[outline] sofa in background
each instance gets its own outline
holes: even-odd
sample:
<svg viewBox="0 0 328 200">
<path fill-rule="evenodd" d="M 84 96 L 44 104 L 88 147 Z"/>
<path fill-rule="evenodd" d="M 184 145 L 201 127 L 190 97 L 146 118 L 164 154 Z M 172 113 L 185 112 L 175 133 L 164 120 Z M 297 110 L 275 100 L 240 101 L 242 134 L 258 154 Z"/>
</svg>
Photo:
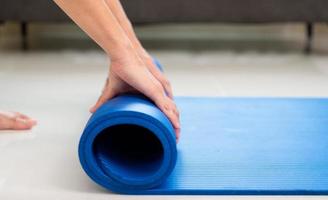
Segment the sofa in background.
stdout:
<svg viewBox="0 0 328 200">
<path fill-rule="evenodd" d="M 328 0 L 169 0 L 165 1 L 161 0 L 121 0 L 122 3 L 129 17 L 134 24 L 141 24 L 158 23 L 173 22 L 177 23 L 181 22 L 213 22 L 236 23 L 261 23 L 284 22 L 305 22 L 307 39 L 305 49 L 308 54 L 311 50 L 311 43 L 313 36 L 313 27 L 315 22 L 328 22 Z M 70 22 L 70 20 L 57 6 L 52 0 L 0 0 L 0 22 L 13 21 L 21 22 L 21 32 L 23 39 L 22 45 L 25 50 L 27 47 L 28 22 Z"/>
</svg>

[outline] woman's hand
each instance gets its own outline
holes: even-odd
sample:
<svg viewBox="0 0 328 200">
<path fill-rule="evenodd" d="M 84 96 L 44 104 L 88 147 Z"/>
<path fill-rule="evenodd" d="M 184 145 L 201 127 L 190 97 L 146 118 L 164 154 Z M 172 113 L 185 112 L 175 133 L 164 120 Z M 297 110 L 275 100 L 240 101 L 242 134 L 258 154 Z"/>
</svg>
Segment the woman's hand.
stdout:
<svg viewBox="0 0 328 200">
<path fill-rule="evenodd" d="M 26 130 L 30 129 L 37 124 L 37 121 L 25 115 L 18 112 L 6 112 L 0 111 L 0 130 Z"/>
<path fill-rule="evenodd" d="M 101 95 L 95 105 L 89 110 L 94 113 L 98 108 L 108 100 L 120 94 L 129 92 L 132 93 L 140 92 L 152 100 L 167 116 L 175 129 L 177 141 L 179 138 L 180 131 L 179 112 L 172 98 L 172 90 L 167 80 L 154 64 L 150 58 L 147 65 L 144 62 L 136 53 L 131 53 L 128 55 L 118 59 L 112 58 L 111 61 L 110 71 L 104 88 Z"/>
<path fill-rule="evenodd" d="M 138 51 L 138 54 L 142 61 L 144 62 L 148 69 L 152 74 L 162 85 L 164 89 L 166 94 L 169 98 L 173 99 L 173 93 L 170 82 L 169 81 L 164 75 L 162 72 L 154 62 L 153 58 L 143 49 Z"/>
<path fill-rule="evenodd" d="M 172 91 L 168 81 L 161 73 L 154 64 L 150 56 L 146 53 L 142 52 L 143 48 L 136 37 L 131 24 L 128 20 L 123 10 L 118 1 L 105 1 L 83 0 L 75 1 L 59 0 L 55 0 L 58 6 L 62 8 L 68 16 L 84 30 L 111 58 L 111 64 L 109 76 L 103 91 L 96 104 L 89 110 L 93 112 L 109 99 L 119 94 L 132 91 L 139 91 L 151 99 L 167 116 L 171 121 L 176 131 L 177 139 L 179 136 L 180 129 L 179 118 L 179 114 L 176 106 L 172 99 Z M 132 47 L 141 49 L 141 53 Z"/>
</svg>

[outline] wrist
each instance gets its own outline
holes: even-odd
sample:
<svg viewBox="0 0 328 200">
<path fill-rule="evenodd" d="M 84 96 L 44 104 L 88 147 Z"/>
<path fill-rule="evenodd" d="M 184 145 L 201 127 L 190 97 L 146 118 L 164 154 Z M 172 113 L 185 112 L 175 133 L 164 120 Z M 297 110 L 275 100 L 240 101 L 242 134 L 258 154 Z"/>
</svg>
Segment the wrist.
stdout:
<svg viewBox="0 0 328 200">
<path fill-rule="evenodd" d="M 139 57 L 143 59 L 152 59 L 152 58 L 148 52 L 142 47 L 138 48 L 137 47 L 136 51 Z"/>
<path fill-rule="evenodd" d="M 132 42 L 121 42 L 116 45 L 112 45 L 114 46 L 109 50 L 111 51 L 107 51 L 107 55 L 109 56 L 111 60 L 122 60 L 122 59 L 131 57 L 131 55 L 135 54 L 135 51 L 131 43 Z"/>
</svg>

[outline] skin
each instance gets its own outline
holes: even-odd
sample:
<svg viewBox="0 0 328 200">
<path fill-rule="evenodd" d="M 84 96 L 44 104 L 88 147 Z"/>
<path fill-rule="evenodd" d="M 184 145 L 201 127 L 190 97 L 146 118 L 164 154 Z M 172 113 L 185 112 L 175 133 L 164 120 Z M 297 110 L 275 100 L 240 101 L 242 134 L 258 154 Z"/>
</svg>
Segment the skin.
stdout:
<svg viewBox="0 0 328 200">
<path fill-rule="evenodd" d="M 37 124 L 36 120 L 33 119 L 28 116 L 25 115 L 17 112 L 6 112 L 0 111 L 0 130 L 23 130 L 30 129 Z"/>
<path fill-rule="evenodd" d="M 180 131 L 179 112 L 173 100 L 173 95 L 170 83 L 153 62 L 152 58 L 140 43 L 136 36 L 132 26 L 123 9 L 119 0 L 54 0 L 61 9 L 83 30 L 105 51 L 111 61 L 109 67 L 107 80 L 100 96 L 95 104 L 90 108 L 90 112 L 94 112 L 104 103 L 108 100 L 120 94 L 128 92 L 139 92 L 150 98 L 166 115 L 170 120 L 176 132 L 176 138 L 179 139 Z M 24 127 L 23 129 L 30 129 L 37 123 L 26 115 L 23 121 L 22 114 L 14 113 L 9 114 L 4 112 L 0 113 L 0 129 L 14 129 Z"/>
</svg>

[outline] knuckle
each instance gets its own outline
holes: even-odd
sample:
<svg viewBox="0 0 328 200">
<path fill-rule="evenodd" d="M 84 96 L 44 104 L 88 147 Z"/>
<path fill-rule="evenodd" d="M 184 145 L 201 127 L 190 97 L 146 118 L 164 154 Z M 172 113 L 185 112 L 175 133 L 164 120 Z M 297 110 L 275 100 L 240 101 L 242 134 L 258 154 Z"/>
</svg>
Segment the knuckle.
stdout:
<svg viewBox="0 0 328 200">
<path fill-rule="evenodd" d="M 163 85 L 167 86 L 165 87 L 170 87 L 171 85 L 169 81 L 167 80 L 169 79 L 163 78 L 162 81 Z"/>
<path fill-rule="evenodd" d="M 157 97 L 157 96 L 162 94 L 163 93 L 162 88 L 162 87 L 159 83 L 155 82 L 157 83 L 154 83 L 152 89 L 151 88 L 151 93 Z"/>
<path fill-rule="evenodd" d="M 167 112 L 171 109 L 170 108 L 168 104 L 167 103 L 163 103 L 162 106 L 162 108 L 165 109 L 163 110 Z M 170 113 L 168 113 L 168 114 L 169 114 Z"/>
<path fill-rule="evenodd" d="M 99 104 L 103 103 L 106 99 L 103 93 L 99 98 L 97 103 Z"/>
<path fill-rule="evenodd" d="M 180 118 L 180 114 L 178 110 L 175 110 L 175 114 L 176 114 L 178 118 Z"/>
</svg>

